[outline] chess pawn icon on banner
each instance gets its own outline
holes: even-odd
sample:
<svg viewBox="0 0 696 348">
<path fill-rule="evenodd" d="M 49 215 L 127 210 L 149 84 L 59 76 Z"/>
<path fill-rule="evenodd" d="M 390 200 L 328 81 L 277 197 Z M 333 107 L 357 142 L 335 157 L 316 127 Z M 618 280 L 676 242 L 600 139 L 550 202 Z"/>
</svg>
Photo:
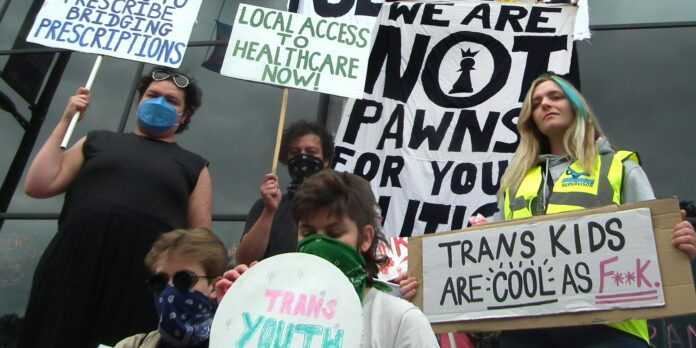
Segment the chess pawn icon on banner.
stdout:
<svg viewBox="0 0 696 348">
<path fill-rule="evenodd" d="M 471 70 L 476 70 L 474 69 L 475 61 L 473 57 L 479 52 L 471 52 L 471 49 L 467 49 L 467 52 L 460 48 L 462 56 L 462 60 L 460 62 L 460 69 L 456 71 L 461 72 L 459 77 L 449 92 L 450 94 L 455 93 L 468 93 L 473 92 L 472 84 L 471 79 Z"/>
</svg>

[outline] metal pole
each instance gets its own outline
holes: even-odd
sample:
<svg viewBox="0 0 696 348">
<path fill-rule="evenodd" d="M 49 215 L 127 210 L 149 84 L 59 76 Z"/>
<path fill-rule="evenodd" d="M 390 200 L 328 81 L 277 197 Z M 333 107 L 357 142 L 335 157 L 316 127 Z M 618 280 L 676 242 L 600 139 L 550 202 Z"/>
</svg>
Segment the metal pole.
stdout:
<svg viewBox="0 0 696 348">
<path fill-rule="evenodd" d="M 129 97 L 124 108 L 118 128 L 118 133 L 124 133 L 125 127 L 130 114 L 130 109 L 133 102 L 135 98 L 136 90 L 144 69 L 144 63 L 140 63 L 136 71 L 135 76 L 130 89 Z"/>
<path fill-rule="evenodd" d="M 32 114 L 29 126 L 25 132 L 0 190 L 0 212 L 6 212 L 31 154 L 49 107 L 71 54 L 70 52 L 61 52 L 58 57 L 51 72 L 44 88 L 36 104 L 31 107 Z M 4 219 L 0 217 L 0 232 L 4 223 Z"/>
<path fill-rule="evenodd" d="M 1 9 L 0 10 L 0 21 L 2 21 L 2 19 L 7 11 L 7 10 L 9 6 L 11 1 L 10 0 L 6 0 L 3 5 Z"/>
</svg>

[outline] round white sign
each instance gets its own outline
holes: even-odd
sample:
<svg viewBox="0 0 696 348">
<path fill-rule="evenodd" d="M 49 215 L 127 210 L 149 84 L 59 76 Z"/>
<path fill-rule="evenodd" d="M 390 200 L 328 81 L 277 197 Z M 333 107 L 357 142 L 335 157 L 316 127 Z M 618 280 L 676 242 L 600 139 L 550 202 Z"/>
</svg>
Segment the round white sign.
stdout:
<svg viewBox="0 0 696 348">
<path fill-rule="evenodd" d="M 209 348 L 274 347 L 360 347 L 363 328 L 362 306 L 356 292 L 346 276 L 336 267 L 329 262 L 317 256 L 301 253 L 286 253 L 263 260 L 247 271 L 231 286 L 218 308 L 212 325 Z"/>
</svg>

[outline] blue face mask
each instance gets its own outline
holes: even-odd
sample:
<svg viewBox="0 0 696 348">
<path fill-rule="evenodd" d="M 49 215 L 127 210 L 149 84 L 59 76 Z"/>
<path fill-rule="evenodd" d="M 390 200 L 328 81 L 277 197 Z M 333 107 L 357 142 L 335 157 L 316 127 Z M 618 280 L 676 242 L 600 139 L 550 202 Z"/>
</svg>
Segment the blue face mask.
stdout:
<svg viewBox="0 0 696 348">
<path fill-rule="evenodd" d="M 217 305 L 202 293 L 192 290 L 181 292 L 171 285 L 167 285 L 162 292 L 154 296 L 159 317 L 159 326 L 158 330 L 161 336 L 162 340 L 170 346 L 179 347 L 185 347 L 194 346 L 209 339 L 211 326 Z"/>
<path fill-rule="evenodd" d="M 162 97 L 151 99 L 149 99 L 142 102 L 137 114 L 139 124 L 142 130 L 149 134 L 156 135 L 165 132 L 176 125 L 177 117 L 178 115 L 176 109 Z"/>
</svg>

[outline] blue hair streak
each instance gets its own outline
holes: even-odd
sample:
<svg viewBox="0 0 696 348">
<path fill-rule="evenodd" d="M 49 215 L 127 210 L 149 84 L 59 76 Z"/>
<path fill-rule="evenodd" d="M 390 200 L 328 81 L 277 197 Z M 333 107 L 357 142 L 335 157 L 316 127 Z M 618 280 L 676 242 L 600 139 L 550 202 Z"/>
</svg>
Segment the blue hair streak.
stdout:
<svg viewBox="0 0 696 348">
<path fill-rule="evenodd" d="M 549 74 L 549 78 L 559 85 L 568 98 L 572 106 L 580 120 L 585 121 L 586 119 L 586 111 L 578 95 L 570 85 L 566 81 L 559 77 L 553 74 Z"/>
</svg>

